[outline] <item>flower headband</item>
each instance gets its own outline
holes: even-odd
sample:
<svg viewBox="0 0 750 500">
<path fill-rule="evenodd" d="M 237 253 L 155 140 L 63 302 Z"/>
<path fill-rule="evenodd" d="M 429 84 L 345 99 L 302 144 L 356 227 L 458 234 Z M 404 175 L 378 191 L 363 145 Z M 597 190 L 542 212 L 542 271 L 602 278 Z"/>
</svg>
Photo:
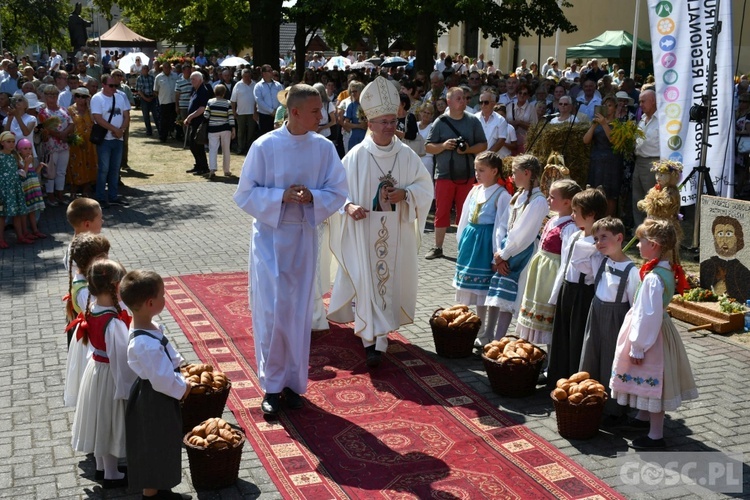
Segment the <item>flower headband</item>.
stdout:
<svg viewBox="0 0 750 500">
<path fill-rule="evenodd" d="M 651 172 L 664 174 L 678 172 L 676 173 L 681 173 L 683 170 L 683 166 L 681 162 L 670 160 L 662 160 L 654 163 L 650 170 Z"/>
</svg>

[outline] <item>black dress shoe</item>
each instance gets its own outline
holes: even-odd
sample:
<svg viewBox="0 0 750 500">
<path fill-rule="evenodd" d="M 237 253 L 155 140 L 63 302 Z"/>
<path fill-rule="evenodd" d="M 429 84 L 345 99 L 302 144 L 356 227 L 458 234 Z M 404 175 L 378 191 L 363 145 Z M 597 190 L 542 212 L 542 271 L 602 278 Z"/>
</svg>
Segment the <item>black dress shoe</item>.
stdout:
<svg viewBox="0 0 750 500">
<path fill-rule="evenodd" d="M 184 171 L 189 174 L 193 174 L 199 171 L 198 169 L 194 167 L 194 168 Z"/>
<path fill-rule="evenodd" d="M 198 176 L 203 176 L 209 173 L 209 170 L 198 170 L 194 172 L 193 171 L 193 175 Z"/>
<path fill-rule="evenodd" d="M 666 448 L 666 443 L 663 438 L 659 439 L 653 439 L 647 436 L 643 436 L 633 440 L 631 443 L 631 448 L 638 450 L 658 450 Z"/>
<path fill-rule="evenodd" d="M 143 499 L 147 499 L 172 500 L 191 500 L 192 496 L 187 494 L 183 494 L 171 491 L 172 490 L 158 490 L 157 496 L 145 497 L 147 496 L 142 496 Z"/>
<path fill-rule="evenodd" d="M 128 482 L 127 475 L 121 479 L 103 479 L 102 485 L 103 489 L 108 489 L 125 488 L 128 486 Z"/>
<path fill-rule="evenodd" d="M 302 397 L 298 394 L 288 388 L 285 388 L 282 393 L 286 406 L 291 409 L 300 409 L 304 407 L 304 401 Z"/>
<path fill-rule="evenodd" d="M 379 367 L 381 360 L 381 352 L 377 351 L 374 345 L 365 348 L 366 356 L 366 365 L 371 368 Z"/>
<path fill-rule="evenodd" d="M 264 414 L 269 415 L 276 415 L 280 408 L 280 393 L 267 393 L 264 398 L 261 404 L 261 409 Z"/>
<path fill-rule="evenodd" d="M 640 420 L 636 418 L 629 418 L 619 424 L 619 428 L 624 429 L 637 430 L 650 429 L 650 422 L 648 421 Z"/>
</svg>

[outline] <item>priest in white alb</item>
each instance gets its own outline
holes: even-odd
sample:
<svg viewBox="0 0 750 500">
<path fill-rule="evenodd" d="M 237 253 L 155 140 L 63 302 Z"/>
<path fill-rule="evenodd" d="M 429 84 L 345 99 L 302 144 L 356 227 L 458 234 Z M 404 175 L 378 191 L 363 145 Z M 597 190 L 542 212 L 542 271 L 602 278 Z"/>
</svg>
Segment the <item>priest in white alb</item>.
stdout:
<svg viewBox="0 0 750 500">
<path fill-rule="evenodd" d="M 367 118 L 369 135 L 343 158 L 350 195 L 340 215 L 331 218 L 331 249 L 339 264 L 330 302 L 328 319 L 336 323 L 354 322 L 354 332 L 362 339 L 369 367 L 377 367 L 388 345 L 387 334 L 402 325 L 412 323 L 415 312 L 418 276 L 417 255 L 428 212 L 434 195 L 432 179 L 417 154 L 395 137 L 399 96 L 394 84 L 379 76 L 361 92 L 360 103 Z"/>
<path fill-rule="evenodd" d="M 321 116 L 322 103 L 319 93 L 313 87 L 303 84 L 291 87 L 287 96 L 288 122 L 284 126 L 265 135 L 254 142 L 246 157 L 234 199 L 238 206 L 253 217 L 249 261 L 250 305 L 260 386 L 265 394 L 260 409 L 266 414 L 272 415 L 277 413 L 283 400 L 287 408 L 301 408 L 304 404 L 299 394 L 306 392 L 313 311 L 313 288 L 316 269 L 317 227 L 345 203 L 347 192 L 346 175 L 333 144 L 324 137 L 316 133 Z"/>
</svg>

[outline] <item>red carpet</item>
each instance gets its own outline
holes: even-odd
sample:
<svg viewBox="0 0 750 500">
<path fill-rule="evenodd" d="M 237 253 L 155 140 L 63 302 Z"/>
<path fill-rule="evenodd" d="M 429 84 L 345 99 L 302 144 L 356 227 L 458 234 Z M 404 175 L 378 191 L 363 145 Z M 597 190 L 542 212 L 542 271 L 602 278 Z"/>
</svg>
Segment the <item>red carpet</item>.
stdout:
<svg viewBox="0 0 750 500">
<path fill-rule="evenodd" d="M 392 336 L 389 350 L 380 367 L 371 375 L 366 368 L 361 343 L 349 329 L 333 328 L 330 333 L 313 336 L 306 409 L 282 413 L 278 421 L 266 421 L 259 408 L 262 397 L 256 374 L 251 322 L 247 306 L 247 277 L 245 273 L 194 275 L 166 279 L 167 307 L 190 340 L 199 357 L 227 373 L 234 383 L 228 404 L 284 498 L 570 498 L 622 498 L 615 491 L 522 425 L 515 424 L 441 365 L 397 334 Z"/>
</svg>

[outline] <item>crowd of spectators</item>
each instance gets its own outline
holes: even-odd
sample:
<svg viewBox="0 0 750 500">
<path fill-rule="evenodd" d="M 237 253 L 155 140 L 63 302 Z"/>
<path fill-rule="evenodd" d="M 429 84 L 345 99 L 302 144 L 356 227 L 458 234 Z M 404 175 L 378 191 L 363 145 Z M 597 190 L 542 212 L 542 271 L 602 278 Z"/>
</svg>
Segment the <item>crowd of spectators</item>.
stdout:
<svg viewBox="0 0 750 500">
<path fill-rule="evenodd" d="M 363 138 L 367 127 L 357 99 L 362 88 L 380 74 L 395 83 L 404 97 L 399 116 L 399 136 L 419 153 L 427 169 L 434 173 L 434 157 L 423 148 L 434 120 L 448 112 L 447 90 L 462 87 L 468 113 L 481 117 L 488 147 L 503 157 L 524 153 L 528 130 L 541 120 L 548 119 L 551 124 L 592 123 L 592 133 L 587 140 L 599 155 L 606 155 L 609 134 L 607 124 L 615 120 L 641 120 L 640 92 L 653 87 L 653 78 L 627 77 L 623 69 L 594 59 L 562 65 L 551 56 L 541 67 L 522 58 L 518 67 L 503 71 L 481 53 L 477 59 L 440 52 L 430 73 L 412 70 L 415 53 L 404 54 L 408 65 L 384 68 L 365 62 L 364 55 L 348 53 L 329 61 L 322 53 L 309 53 L 300 79 L 291 55 L 279 58 L 280 71 L 267 64 L 249 64 L 236 67 L 221 67 L 222 56 L 200 53 L 175 66 L 156 50 L 146 64 L 137 57 L 129 69 L 118 68 L 123 52 L 106 50 L 101 60 L 94 54 L 79 53 L 79 58 L 64 59 L 53 49 L 48 57 L 35 62 L 28 57 L 17 58 L 6 52 L 0 65 L 0 126 L 32 141 L 37 157 L 47 164 L 47 201 L 51 206 L 65 201 L 63 191 L 67 185 L 71 193 L 87 195 L 92 192 L 92 175 L 80 167 L 82 162 L 97 168 L 96 149 L 87 144 L 89 132 L 82 117 L 88 110 L 84 102 L 101 90 L 102 78 L 106 78 L 134 109 L 139 109 L 149 137 L 156 132 L 161 143 L 176 139 L 191 149 L 195 162 L 189 172 L 212 179 L 216 178 L 218 151 L 224 155 L 223 170 L 229 176 L 227 153 L 246 154 L 255 138 L 281 125 L 285 117 L 284 89 L 298 82 L 322 85 L 327 109 L 319 131 L 336 144 L 341 157 Z M 744 77 L 735 87 L 737 137 L 750 135 L 748 80 Z M 624 160 L 618 176 L 621 193 L 610 187 L 610 212 L 629 222 L 629 206 L 617 208 L 617 198 L 628 200 L 632 167 Z M 748 154 L 737 152 L 738 193 L 747 181 Z M 121 168 L 128 168 L 128 128 L 122 135 Z M 56 130 L 44 127 L 42 117 L 55 114 L 61 120 Z M 204 119 L 209 121 L 208 139 L 195 138 Z M 76 148 L 76 169 L 67 169 L 69 158 L 71 146 Z M 98 200 L 118 203 L 126 201 L 120 197 L 114 200 Z M 94 152 L 82 156 L 80 147 Z"/>
</svg>

